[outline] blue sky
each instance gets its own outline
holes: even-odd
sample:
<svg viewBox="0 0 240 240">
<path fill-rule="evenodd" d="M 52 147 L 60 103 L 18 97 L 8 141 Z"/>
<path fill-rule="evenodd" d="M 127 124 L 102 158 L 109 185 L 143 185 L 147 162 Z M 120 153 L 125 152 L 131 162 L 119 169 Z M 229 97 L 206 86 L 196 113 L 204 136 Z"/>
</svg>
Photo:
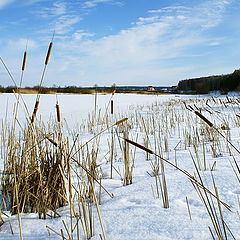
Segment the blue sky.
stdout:
<svg viewBox="0 0 240 240">
<path fill-rule="evenodd" d="M 66 1 L 44 0 L 0 0 L 0 55 L 10 70 L 15 80 L 19 82 L 21 72 L 22 56 L 27 44 L 28 48 L 28 60 L 23 82 L 23 86 L 34 86 L 39 84 L 48 45 L 51 40 L 53 31 L 55 31 L 54 45 L 50 62 L 48 66 L 43 85 L 48 86 L 64 86 L 68 85 L 85 86 L 92 86 L 96 84 L 100 86 L 123 85 L 142 85 L 167 86 L 176 85 L 179 80 L 195 77 L 229 73 L 240 67 L 240 0 L 70 0 Z M 1 64 L 0 69 L 0 85 L 13 85 L 5 70 Z"/>
</svg>

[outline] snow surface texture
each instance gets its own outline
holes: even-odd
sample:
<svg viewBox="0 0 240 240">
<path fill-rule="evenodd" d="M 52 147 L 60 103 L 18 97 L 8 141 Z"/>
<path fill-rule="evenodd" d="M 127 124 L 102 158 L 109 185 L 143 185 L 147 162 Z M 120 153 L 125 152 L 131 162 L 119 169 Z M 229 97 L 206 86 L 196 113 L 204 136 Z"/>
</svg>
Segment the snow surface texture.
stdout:
<svg viewBox="0 0 240 240">
<path fill-rule="evenodd" d="M 204 205 L 190 181 L 185 175 L 168 164 L 164 163 L 170 208 L 163 208 L 161 195 L 157 196 L 155 180 L 153 176 L 151 164 L 157 160 L 154 156 L 150 156 L 150 160 L 146 160 L 146 153 L 140 149 L 130 146 L 132 152 L 136 151 L 133 172 L 133 181 L 131 185 L 124 186 L 120 175 L 114 170 L 113 179 L 109 178 L 109 165 L 107 153 L 110 133 L 106 132 L 102 134 L 99 154 L 98 158 L 105 176 L 101 183 L 109 192 L 114 194 L 114 198 L 111 198 L 103 191 L 100 208 L 107 239 L 112 240 L 172 240 L 176 239 L 193 240 L 197 239 L 207 240 L 212 239 L 208 227 L 213 228 L 209 215 Z M 194 135 L 193 127 L 198 127 L 199 133 L 201 129 L 205 129 L 205 123 L 183 105 L 183 101 L 196 110 L 202 109 L 203 115 L 208 117 L 216 126 L 220 127 L 227 123 L 229 124 L 232 143 L 239 149 L 239 121 L 235 115 L 240 112 L 239 103 L 229 103 L 225 96 L 214 96 L 216 103 L 212 100 L 212 96 L 192 96 L 164 95 L 160 96 L 146 95 L 126 95 L 116 94 L 114 98 L 115 116 L 116 121 L 127 116 L 131 125 L 129 138 L 143 145 L 145 135 L 144 131 L 137 122 L 145 121 L 149 124 L 154 115 L 156 121 L 155 128 L 149 127 L 149 148 L 159 153 L 164 158 L 177 165 L 193 175 L 195 171 L 191 154 L 195 160 L 199 157 L 201 166 L 203 157 L 203 152 L 201 144 L 196 152 L 191 142 L 187 143 L 186 134 Z M 226 147 L 226 142 L 224 138 L 219 137 L 219 147 L 213 146 L 211 142 L 205 142 L 206 170 L 200 172 L 208 187 L 214 192 L 211 174 L 213 174 L 221 200 L 225 202 L 231 206 L 231 212 L 222 207 L 224 220 L 236 239 L 240 239 L 239 199 L 240 191 L 240 185 L 231 165 L 234 156 L 239 164 L 239 154 L 230 146 Z M 62 116 L 70 129 L 84 129 L 79 126 L 86 124 L 87 118 L 94 108 L 94 95 L 58 95 L 58 100 L 61 106 Z M 22 214 L 23 239 L 62 239 L 54 233 L 45 228 L 49 226 L 58 232 L 63 228 L 62 219 L 69 223 L 69 206 L 57 210 L 61 218 L 49 218 L 45 220 L 39 219 L 37 214 Z M 55 118 L 55 111 L 56 95 L 41 95 L 38 118 L 48 122 L 50 118 Z M 3 216 L 5 222 L 0 231 L 0 239 L 19 239 L 19 233 L 17 215 L 8 217 Z M 0 99 L 1 104 L 0 115 L 4 122 L 11 123 L 15 99 L 13 94 L 1 94 Z M 110 95 L 98 95 L 97 104 L 103 113 L 109 104 Z M 123 169 L 122 154 L 117 146 L 118 151 L 115 156 L 114 165 L 122 175 Z M 93 240 L 100 239 L 101 229 L 97 215 L 96 209 L 94 209 L 95 221 Z M 22 95 L 32 113 L 32 111 L 36 95 Z M 26 114 L 22 107 L 18 117 L 20 123 L 24 124 Z M 157 137 L 160 145 L 167 145 L 167 149 L 154 149 L 154 141 Z M 82 130 L 82 142 L 87 141 L 92 135 L 87 131 Z M 178 119 L 178 123 L 169 121 L 169 119 Z M 226 106 L 217 102 L 220 98 Z M 162 127 L 164 128 L 160 134 L 156 132 Z M 191 217 L 189 213 L 186 198 L 187 196 Z M 233 239 L 228 231 L 228 239 Z M 159 126 L 157 123 L 166 124 L 166 126 Z M 190 118 L 192 125 L 188 126 Z M 215 165 L 214 171 L 210 169 Z M 208 105 L 204 104 L 209 99 Z M 235 95 L 233 99 L 239 99 Z M 167 143 L 163 144 L 165 138 Z M 164 115 L 166 118 L 163 122 Z"/>
</svg>

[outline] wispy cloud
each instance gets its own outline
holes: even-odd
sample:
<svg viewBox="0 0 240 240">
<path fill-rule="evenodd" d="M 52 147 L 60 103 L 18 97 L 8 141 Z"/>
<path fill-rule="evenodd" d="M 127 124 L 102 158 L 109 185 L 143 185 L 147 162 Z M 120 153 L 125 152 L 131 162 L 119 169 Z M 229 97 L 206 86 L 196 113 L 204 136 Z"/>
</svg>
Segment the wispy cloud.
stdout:
<svg viewBox="0 0 240 240">
<path fill-rule="evenodd" d="M 214 36 L 208 33 L 221 25 L 225 15 L 225 11 L 232 0 L 205 0 L 197 4 L 190 7 L 180 6 L 174 6 L 157 9 L 152 9 L 137 18 L 135 22 L 128 29 L 124 29 L 115 34 L 99 38 L 98 36 L 76 25 L 83 19 L 70 7 L 71 1 L 59 1 L 45 9 L 45 17 L 49 17 L 51 27 L 56 29 L 58 40 L 54 43 L 55 48 L 59 48 L 61 51 L 54 51 L 54 61 L 52 61 L 48 73 L 49 78 L 58 79 L 57 85 L 67 85 L 72 84 L 85 86 L 94 85 L 95 83 L 109 85 L 113 83 L 131 85 L 129 84 L 163 85 L 176 84 L 177 81 L 185 77 L 191 77 L 193 74 L 202 73 L 191 61 L 204 56 L 207 58 L 212 49 L 217 49 L 225 40 L 223 35 Z M 86 8 L 91 8 L 95 7 L 99 4 L 107 4 L 114 1 L 109 0 L 90 0 L 84 2 Z M 214 68 L 210 67 L 205 70 L 207 74 L 214 73 Z M 14 42 L 9 42 L 8 46 L 15 50 Z M 17 46 L 23 46 L 24 40 L 18 41 Z M 37 67 L 38 58 L 32 61 Z"/>
<path fill-rule="evenodd" d="M 25 0 L 24 3 L 26 5 L 30 5 L 42 2 L 50 1 L 48 0 Z"/>
<path fill-rule="evenodd" d="M 12 40 L 8 40 L 6 44 L 7 48 L 11 49 L 15 49 L 18 52 L 23 52 L 25 49 L 27 45 L 28 50 L 31 50 L 37 48 L 37 44 L 36 41 L 35 41 L 31 39 L 20 38 L 20 39 L 14 41 Z"/>
<path fill-rule="evenodd" d="M 73 25 L 79 22 L 83 18 L 73 15 L 63 15 L 58 18 L 57 21 L 52 23 L 52 25 L 57 34 L 66 34 L 72 31 L 73 29 Z"/>
<path fill-rule="evenodd" d="M 89 1 L 85 1 L 83 4 L 83 8 L 91 8 L 95 7 L 99 4 L 104 3 L 106 3 L 114 5 L 123 5 L 123 2 L 122 1 L 106 0 L 87 0 Z"/>
<path fill-rule="evenodd" d="M 223 16 L 225 9 L 230 2 L 226 0 L 216 0 L 210 2 L 208 1 L 191 8 L 180 6 L 153 10 L 149 11 L 147 16 L 140 17 L 134 26 L 128 29 L 120 31 L 118 34 L 107 36 L 94 40 L 84 40 L 85 32 L 77 32 L 70 43 L 59 43 L 64 54 L 72 57 L 68 61 L 78 61 L 69 65 L 73 65 L 77 64 L 81 70 L 81 74 L 85 73 L 91 79 L 105 80 L 107 84 L 111 84 L 112 78 L 117 82 L 122 81 L 124 75 L 125 83 L 129 85 L 130 81 L 143 82 L 146 78 L 156 81 L 163 72 L 167 81 L 174 75 L 169 71 L 171 63 L 169 60 L 184 57 L 198 55 L 199 51 L 191 52 L 194 47 L 202 46 L 211 47 L 221 44 L 221 39 L 214 39 L 205 35 L 205 31 L 219 25 Z M 174 67 L 175 75 L 182 76 L 184 71 L 190 71 L 190 67 Z M 85 57 L 83 62 L 77 57 L 76 52 Z M 165 10 L 167 9 L 167 14 L 162 14 Z M 77 34 L 79 34 L 80 38 L 76 38 Z"/>
<path fill-rule="evenodd" d="M 66 14 L 67 10 L 67 3 L 65 2 L 54 2 L 52 6 L 53 7 L 43 8 L 38 11 L 38 14 L 42 17 L 46 18 L 58 16 L 65 14 Z"/>
<path fill-rule="evenodd" d="M 16 0 L 1 0 L 0 3 L 0 9 L 1 9 L 15 1 Z"/>
<path fill-rule="evenodd" d="M 152 10 L 147 11 L 150 13 L 170 13 L 174 12 L 181 13 L 190 13 L 188 12 L 192 10 L 191 9 L 190 7 L 180 6 L 173 6 L 169 7 L 165 7 L 160 9 Z"/>
<path fill-rule="evenodd" d="M 74 40 L 81 40 L 85 38 L 92 37 L 96 34 L 85 32 L 87 31 L 81 30 L 76 30 L 78 31 L 74 32 L 72 36 Z"/>
<path fill-rule="evenodd" d="M 43 7 L 39 9 L 35 12 L 35 15 L 48 20 L 51 27 L 50 31 L 51 30 L 55 30 L 56 34 L 59 35 L 63 35 L 69 33 L 74 30 L 74 25 L 81 21 L 82 17 L 74 10 L 74 6 L 72 2 L 70 0 L 69 2 L 65 1 L 56 1 L 51 4 L 51 6 L 47 7 Z M 37 32 L 44 33 L 49 33 L 49 28 L 46 30 L 41 30 L 41 29 Z M 69 36 L 65 35 L 64 38 L 66 39 L 71 36 Z M 63 39 L 63 36 L 56 36 L 59 38 Z"/>
</svg>

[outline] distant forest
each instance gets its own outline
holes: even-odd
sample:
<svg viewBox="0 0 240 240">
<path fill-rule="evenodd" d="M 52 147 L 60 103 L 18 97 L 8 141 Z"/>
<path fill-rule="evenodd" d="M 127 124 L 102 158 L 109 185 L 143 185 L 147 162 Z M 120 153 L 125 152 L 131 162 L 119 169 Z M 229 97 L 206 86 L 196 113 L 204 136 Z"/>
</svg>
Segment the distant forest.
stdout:
<svg viewBox="0 0 240 240">
<path fill-rule="evenodd" d="M 114 92 L 117 93 L 125 93 L 146 94 L 157 94 L 168 93 L 172 91 L 172 87 L 156 87 L 134 86 L 116 86 L 114 85 L 110 87 L 98 87 L 100 86 L 88 87 L 69 86 L 61 87 L 52 87 L 36 86 L 32 87 L 18 88 L 14 86 L 10 86 L 6 87 L 0 86 L 0 93 L 12 93 L 33 94 L 38 94 L 36 93 L 45 94 L 65 93 L 76 94 L 93 94 L 95 93 L 110 94 Z"/>
<path fill-rule="evenodd" d="M 184 80 L 182 80 L 178 83 L 177 90 L 179 91 L 195 93 L 207 93 L 211 91 L 220 91 L 224 93 L 231 91 L 240 91 L 240 70 L 235 70 L 232 74 L 220 75 L 216 76 L 212 76 L 196 78 Z"/>
<path fill-rule="evenodd" d="M 206 94 L 212 91 L 219 91 L 222 93 L 226 93 L 230 91 L 240 91 L 240 69 L 230 74 L 212 76 L 196 78 L 188 79 L 179 81 L 178 85 L 169 87 L 143 86 L 117 86 L 114 84 L 110 87 L 100 87 L 96 85 L 92 87 L 67 86 L 63 87 L 58 86 L 50 87 L 39 86 L 20 88 L 13 86 L 4 87 L 0 85 L 0 93 L 13 93 L 34 94 L 38 93 L 43 94 L 66 93 L 79 94 L 92 94 L 97 92 L 105 94 L 114 92 L 119 93 L 126 93 L 149 94 L 177 93 L 202 94 Z"/>
</svg>

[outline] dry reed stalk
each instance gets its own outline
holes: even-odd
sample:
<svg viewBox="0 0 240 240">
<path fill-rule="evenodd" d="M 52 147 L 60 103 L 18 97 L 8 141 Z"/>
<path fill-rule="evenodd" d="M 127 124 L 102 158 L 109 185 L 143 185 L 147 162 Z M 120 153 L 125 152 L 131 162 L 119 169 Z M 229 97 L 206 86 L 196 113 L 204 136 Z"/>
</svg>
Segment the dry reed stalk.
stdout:
<svg viewBox="0 0 240 240">
<path fill-rule="evenodd" d="M 229 143 L 235 150 L 236 151 L 240 154 L 240 151 L 233 145 L 231 141 L 228 140 L 226 136 L 225 136 L 214 126 L 212 122 L 211 122 L 200 113 L 196 111 L 195 110 L 195 114 L 198 116 L 206 123 L 212 128 L 228 142 L 226 143 Z"/>
<path fill-rule="evenodd" d="M 14 203 L 16 200 L 15 206 L 17 209 L 18 220 L 19 230 L 19 239 L 23 240 L 21 239 L 23 239 L 22 227 L 21 212 L 20 208 L 19 201 L 18 197 L 19 193 L 18 185 L 16 175 L 16 169 L 14 166 L 14 184 L 15 196 Z M 15 167 L 15 164 L 14 165 Z"/>
<path fill-rule="evenodd" d="M 63 238 L 61 239 L 69 240 L 65 237 L 64 236 L 64 235 L 62 231 L 62 230 L 61 228 L 61 233 L 58 232 L 52 228 L 47 225 L 46 228 L 53 232 L 59 236 Z"/>
<path fill-rule="evenodd" d="M 2 217 L 2 211 L 0 209 L 0 228 L 4 223 L 4 221 Z"/>
<path fill-rule="evenodd" d="M 18 87 L 16 82 L 14 78 L 9 69 L 1 57 L 0 56 L 0 61 L 1 61 L 4 67 L 8 74 L 16 89 L 18 90 Z M 21 77 L 20 82 L 20 86 L 21 88 L 23 78 L 24 70 L 25 70 L 26 60 L 27 55 L 26 50 L 24 53 L 22 69 Z M 22 97 L 22 96 L 19 92 L 18 97 L 15 92 L 16 91 L 13 91 L 14 95 L 15 99 L 16 97 L 17 103 L 18 105 L 19 103 L 19 99 L 20 97 L 24 105 L 26 112 L 28 115 L 29 117 L 28 109 L 24 100 Z M 15 114 L 17 117 L 17 110 Z M 27 50 L 27 45 L 26 48 Z M 18 107 L 17 108 L 18 110 Z"/>
<path fill-rule="evenodd" d="M 174 167 L 182 173 L 189 178 L 189 180 L 200 187 L 202 189 L 208 193 L 215 198 L 217 198 L 217 196 L 213 193 L 206 187 L 200 182 L 192 175 L 187 171 L 180 168 L 174 164 L 167 160 L 163 158 L 149 149 L 147 149 L 143 146 L 139 144 L 134 142 L 134 141 L 127 139 L 124 140 L 139 148 L 145 151 L 147 151 L 152 154 L 158 157 L 163 161 L 167 163 L 173 167 Z M 221 200 L 220 199 L 221 204 L 230 211 L 231 211 L 231 207 L 227 204 Z"/>
<path fill-rule="evenodd" d="M 112 180 L 113 176 L 113 165 L 115 145 L 115 141 L 113 127 L 111 130 L 111 136 L 110 151 L 110 177 Z M 114 103 L 112 99 L 111 102 L 111 106 L 110 111 L 111 109 L 111 116 L 113 122 L 114 118 L 113 120 L 114 108 Z M 112 93 L 112 98 L 114 94 L 115 93 Z"/>
<path fill-rule="evenodd" d="M 98 215 L 102 231 L 104 240 L 108 239 L 106 237 L 106 235 L 105 229 L 101 215 L 99 204 L 99 203 L 96 196 L 94 189 L 93 183 L 91 182 L 90 182 L 92 186 L 93 190 L 93 199 L 96 205 Z"/>
<path fill-rule="evenodd" d="M 109 148 L 110 146 L 110 177 L 112 180 L 113 176 L 113 167 L 114 169 L 113 165 L 114 157 L 115 141 L 113 130 L 112 128 L 111 135 L 111 142 Z"/>
<path fill-rule="evenodd" d="M 177 159 L 176 155 L 177 149 L 180 143 L 181 143 L 181 139 L 174 148 L 174 159 L 176 167 L 178 164 L 177 163 Z"/>
<path fill-rule="evenodd" d="M 15 131 L 17 119 L 18 111 L 20 100 L 20 95 L 21 97 L 20 92 L 17 97 L 17 99 L 16 108 L 14 112 L 15 114 L 14 113 L 13 128 L 13 133 L 15 136 Z M 21 67 L 22 72 L 21 70 L 21 75 L 19 87 L 20 89 L 22 86 L 23 78 L 25 69 L 26 67 L 27 55 L 27 51 L 26 51 L 25 51 L 23 56 L 22 69 Z M 26 50 L 27 50 L 27 44 L 26 46 Z"/>
<path fill-rule="evenodd" d="M 5 199 L 10 198 L 10 209 L 15 200 L 13 199 L 19 199 L 19 212 L 15 207 L 11 210 L 13 214 L 20 212 L 38 212 L 40 218 L 46 218 L 47 214 L 47 210 L 52 210 L 54 213 L 57 208 L 66 204 L 66 194 L 63 174 L 61 172 L 66 170 L 62 164 L 63 160 L 67 154 L 63 144 L 60 150 L 57 143 L 52 139 L 48 137 L 48 141 L 39 141 L 43 137 L 38 134 L 38 131 L 34 132 L 30 131 L 27 129 L 24 136 L 24 141 L 18 143 L 17 148 L 13 145 L 8 150 L 12 152 L 8 156 L 9 162 L 6 166 L 6 170 L 10 171 L 14 171 L 14 167 L 16 169 L 16 173 L 15 177 L 9 176 L 5 176 L 3 179 L 3 190 Z M 12 191 L 14 184 L 14 179 L 18 179 L 18 191 Z M 32 147 L 33 143 L 35 147 Z M 49 146 L 48 142 L 51 143 Z"/>
<path fill-rule="evenodd" d="M 53 45 L 54 34 L 53 33 L 52 40 L 49 45 L 47 53 L 45 60 L 44 68 L 42 73 L 39 85 L 38 92 L 36 99 L 35 105 L 31 120 L 31 124 L 33 124 L 35 120 L 38 109 L 38 107 L 40 100 L 40 89 L 42 85 L 44 79 L 47 66 L 49 62 L 50 57 Z"/>
<path fill-rule="evenodd" d="M 192 220 L 190 208 L 187 196 L 186 195 L 186 200 L 188 212 L 190 220 Z"/>
<path fill-rule="evenodd" d="M 164 164 L 164 161 L 161 160 L 161 170 L 162 180 L 161 182 L 159 181 L 161 183 L 160 187 L 161 186 L 162 197 L 163 203 L 163 207 L 165 208 L 169 208 L 169 202 L 168 191 L 166 179 Z M 159 178 L 159 175 L 158 176 Z M 159 179 L 160 181 L 160 178 Z"/>
<path fill-rule="evenodd" d="M 130 166 L 130 160 L 129 143 L 126 141 L 124 141 L 123 146 L 123 156 L 124 168 L 123 185 L 127 185 L 132 184 L 132 166 Z M 125 140 L 128 136 L 128 134 L 126 130 L 124 133 L 124 138 Z"/>
<path fill-rule="evenodd" d="M 71 157 L 72 159 L 73 157 L 74 161 L 76 161 L 76 159 L 74 159 L 74 156 L 78 153 L 87 145 L 92 141 L 98 137 L 103 133 L 108 130 L 114 127 L 114 126 L 118 126 L 122 124 L 123 123 L 128 120 L 128 118 L 124 118 L 116 122 L 110 126 L 102 130 L 98 133 L 96 134 L 81 146 L 79 147 L 77 151 L 74 151 L 76 152 L 72 154 Z"/>
<path fill-rule="evenodd" d="M 214 230 L 216 235 L 219 240 L 226 240 L 228 239 L 227 234 L 227 229 L 232 236 L 234 240 L 235 238 L 231 231 L 228 227 L 226 223 L 223 218 L 223 215 L 221 206 L 221 202 L 215 182 L 212 172 L 211 175 L 215 193 L 214 195 L 209 194 L 209 193 L 206 188 L 200 188 L 200 186 L 195 183 L 192 182 L 192 183 L 198 194 L 205 206 L 212 223 Z M 202 178 L 195 162 L 192 156 L 193 155 L 191 155 L 198 178 L 202 185 L 204 185 Z M 217 202 L 215 204 L 212 198 L 213 196 Z M 214 240 L 214 235 L 212 231 L 210 231 L 213 238 Z"/>
</svg>

